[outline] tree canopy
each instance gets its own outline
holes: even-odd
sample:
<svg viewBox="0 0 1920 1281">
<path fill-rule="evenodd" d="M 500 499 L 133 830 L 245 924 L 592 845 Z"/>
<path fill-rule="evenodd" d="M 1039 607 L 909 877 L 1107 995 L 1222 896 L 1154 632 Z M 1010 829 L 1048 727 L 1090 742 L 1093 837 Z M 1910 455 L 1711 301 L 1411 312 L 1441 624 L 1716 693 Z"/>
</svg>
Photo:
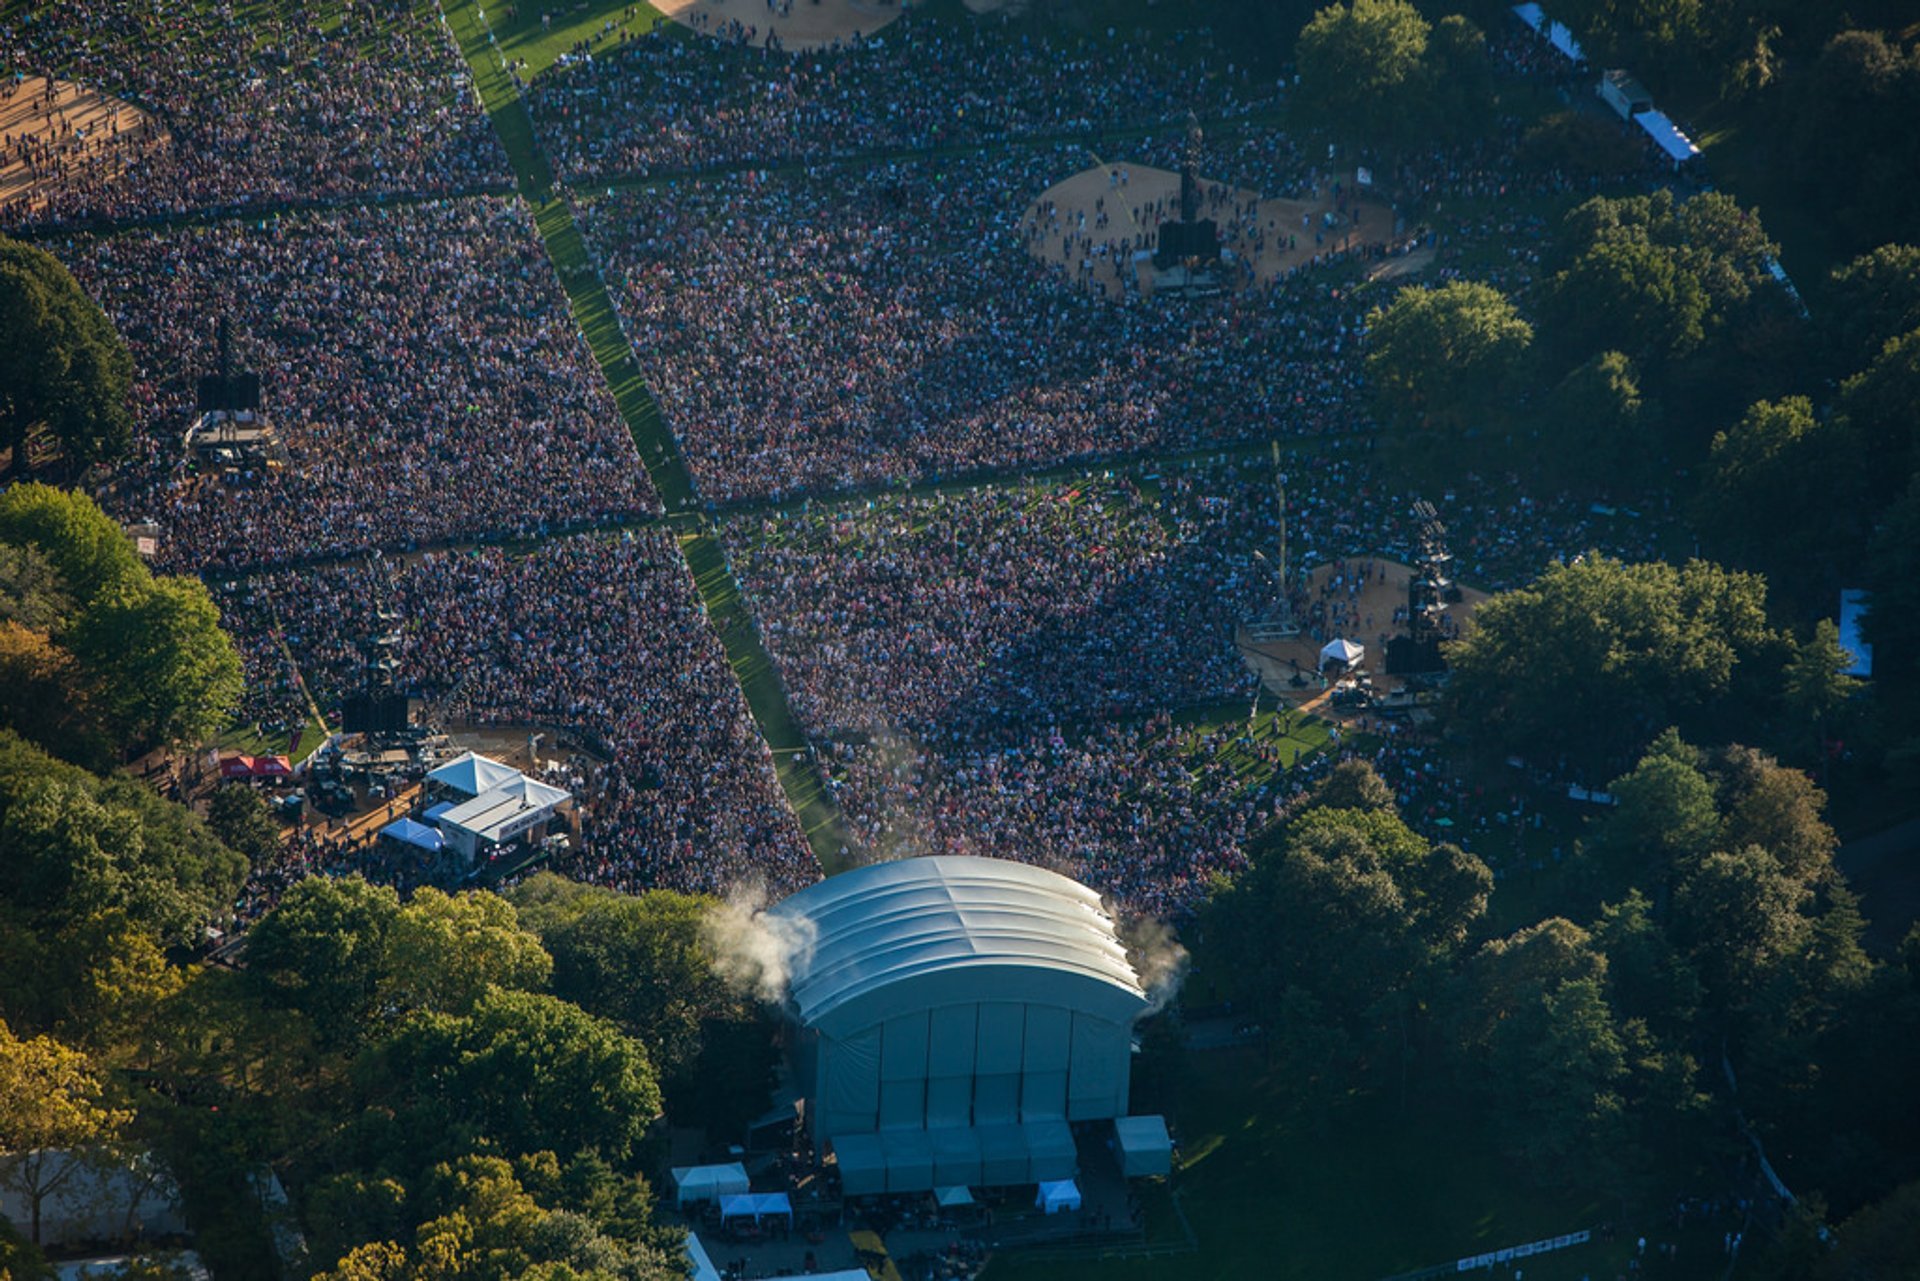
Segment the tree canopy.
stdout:
<svg viewBox="0 0 1920 1281">
<path fill-rule="evenodd" d="M 1301 31 L 1296 46 L 1300 100 L 1321 125 L 1363 148 L 1390 147 L 1408 136 L 1426 87 L 1425 63 L 1431 27 L 1407 0 L 1350 0 L 1320 9 Z"/>
<path fill-rule="evenodd" d="M 1592 554 L 1568 565 L 1552 565 L 1532 586 L 1496 595 L 1477 610 L 1471 631 L 1448 648 L 1453 672 L 1446 700 L 1456 724 L 1475 741 L 1546 763 L 1564 762 L 1595 779 L 1633 757 L 1663 726 L 1698 724 L 1730 711 L 1722 703 L 1742 665 L 1777 666 L 1780 656 L 1767 616 L 1765 580 L 1697 560 L 1678 568 L 1660 561 L 1633 565 Z M 1567 717 L 1566 707 L 1580 707 L 1580 718 Z"/>
<path fill-rule="evenodd" d="M 57 444 L 71 472 L 113 457 L 125 449 L 132 429 L 128 401 L 133 362 L 115 329 L 62 264 L 45 251 L 0 236 L 0 330 L 8 339 L 0 348 L 0 448 L 10 448 L 14 473 L 27 470 L 30 434 L 43 428 Z"/>
<path fill-rule="evenodd" d="M 122 529 L 84 495 L 24 482 L 0 493 L 0 667 L 18 681 L 24 697 L 0 706 L 0 722 L 64 757 L 92 766 L 105 766 L 116 749 L 197 743 L 221 727 L 245 688 L 240 659 L 204 584 L 192 577 L 152 577 Z"/>
<path fill-rule="evenodd" d="M 1381 420 L 1403 432 L 1436 431 L 1454 435 L 1503 415 L 1498 396 L 1532 343 L 1533 330 L 1501 292 L 1480 282 L 1455 281 L 1438 287 L 1414 286 L 1401 291 L 1391 304 L 1369 315 L 1367 368 Z"/>
</svg>

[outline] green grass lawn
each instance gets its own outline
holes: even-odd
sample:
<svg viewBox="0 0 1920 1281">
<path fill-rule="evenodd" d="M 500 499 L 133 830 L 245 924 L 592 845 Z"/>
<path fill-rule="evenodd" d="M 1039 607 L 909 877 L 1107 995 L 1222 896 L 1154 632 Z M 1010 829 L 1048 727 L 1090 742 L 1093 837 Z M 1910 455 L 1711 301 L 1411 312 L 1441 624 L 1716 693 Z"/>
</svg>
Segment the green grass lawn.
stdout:
<svg viewBox="0 0 1920 1281">
<path fill-rule="evenodd" d="M 585 3 L 569 4 L 554 0 L 519 0 L 516 6 L 505 0 L 483 0 L 481 7 L 502 56 L 509 61 L 525 60 L 522 76 L 527 79 L 548 69 L 563 55 L 585 41 L 597 56 L 627 38 L 639 39 L 669 21 L 649 4 L 623 0 L 589 0 Z M 551 24 L 543 27 L 543 14 L 551 14 Z"/>
<path fill-rule="evenodd" d="M 773 662 L 742 599 L 719 539 L 708 532 L 682 534 L 681 547 L 760 731 L 772 751 L 780 781 L 823 870 L 830 876 L 852 865 L 841 849 L 851 847 L 841 815 L 810 755 L 806 736 L 791 708 Z"/>
<path fill-rule="evenodd" d="M 474 0 L 440 0 L 443 13 L 459 44 L 493 128 L 507 154 L 521 192 L 530 199 L 544 198 L 552 184 L 551 170 L 536 144 L 529 115 L 505 68 L 504 61 L 489 43 L 489 34 L 481 5 Z"/>
<path fill-rule="evenodd" d="M 209 746 L 221 754 L 270 755 L 291 755 L 296 762 L 315 748 L 327 735 L 326 727 L 319 721 L 310 719 L 290 748 L 290 735 L 284 733 L 264 734 L 256 723 L 235 723 L 217 735 Z"/>
<path fill-rule="evenodd" d="M 1200 1246 L 1198 1253 L 1129 1262 L 997 1258 L 984 1281 L 1266 1281 L 1366 1281 L 1623 1219 L 1620 1202 L 1604 1194 L 1542 1190 L 1504 1160 L 1478 1126 L 1477 1112 L 1446 1096 L 1417 1100 L 1404 1114 L 1387 1099 L 1357 1098 L 1326 1116 L 1302 1116 L 1252 1049 L 1190 1055 L 1173 1117 L 1181 1150 L 1173 1182 Z M 1528 1281 L 1573 1281 L 1625 1273 L 1631 1238 L 1626 1232 L 1612 1246 L 1599 1242 L 1524 1261 Z M 1679 1266 L 1646 1269 L 1646 1277 L 1718 1276 L 1718 1231 L 1683 1241 Z"/>
</svg>

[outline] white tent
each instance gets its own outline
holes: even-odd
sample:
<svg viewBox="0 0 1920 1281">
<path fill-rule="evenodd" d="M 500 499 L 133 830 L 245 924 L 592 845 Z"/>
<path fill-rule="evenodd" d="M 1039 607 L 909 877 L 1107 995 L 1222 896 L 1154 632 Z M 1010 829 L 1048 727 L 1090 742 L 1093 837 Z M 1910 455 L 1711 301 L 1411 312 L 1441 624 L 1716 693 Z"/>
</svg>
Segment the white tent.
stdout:
<svg viewBox="0 0 1920 1281">
<path fill-rule="evenodd" d="M 1043 1209 L 1046 1214 L 1051 1215 L 1064 1210 L 1080 1210 L 1082 1203 L 1081 1193 L 1072 1180 L 1039 1182 L 1036 1199 L 1036 1208 Z"/>
<path fill-rule="evenodd" d="M 1840 642 L 1853 661 L 1843 674 L 1858 677 L 1871 677 L 1873 673 L 1873 649 L 1871 643 L 1865 640 L 1862 630 L 1862 620 L 1869 607 L 1869 594 L 1863 589 L 1843 589 L 1840 596 L 1838 629 Z"/>
<path fill-rule="evenodd" d="M 686 1253 L 693 1267 L 691 1281 L 721 1281 L 721 1275 L 696 1233 L 689 1232 L 686 1242 Z"/>
<path fill-rule="evenodd" d="M 426 782 L 470 798 L 477 796 L 493 788 L 522 777 L 521 771 L 497 761 L 468 752 L 440 766 L 428 773 Z"/>
<path fill-rule="evenodd" d="M 1551 45 L 1572 63 L 1579 64 L 1585 62 L 1584 50 L 1565 23 L 1555 22 L 1550 23 L 1548 38 Z"/>
<path fill-rule="evenodd" d="M 1319 665 L 1323 668 L 1334 661 L 1351 667 L 1359 663 L 1366 653 L 1363 645 L 1341 638 L 1337 638 L 1324 645 L 1320 652 Z"/>
<path fill-rule="evenodd" d="M 1636 123 L 1674 164 L 1682 164 L 1701 155 L 1697 146 L 1662 112 L 1650 109 L 1636 113 L 1633 118 Z"/>
<path fill-rule="evenodd" d="M 1123 1177 L 1143 1177 L 1169 1174 L 1171 1166 L 1171 1143 L 1164 1119 L 1157 1115 L 1118 1117 L 1114 1122 L 1116 1141 Z"/>
<path fill-rule="evenodd" d="M 963 1186 L 935 1188 L 934 1195 L 937 1205 L 942 1208 L 955 1208 L 973 1205 L 975 1201 L 967 1187 Z"/>
<path fill-rule="evenodd" d="M 1519 20 L 1532 30 L 1539 33 L 1546 19 L 1541 4 L 1530 2 L 1513 5 L 1510 10 Z"/>
<path fill-rule="evenodd" d="M 784 1218 L 791 1227 L 793 1212 L 789 1196 L 786 1192 L 772 1193 L 749 1193 L 724 1195 L 719 1198 L 723 1223 L 731 1219 L 750 1218 L 757 1222 L 766 1218 Z"/>
<path fill-rule="evenodd" d="M 685 1167 L 674 1167 L 671 1172 L 676 1186 L 677 1204 L 682 1207 L 696 1203 L 715 1200 L 723 1196 L 745 1194 L 750 1188 L 749 1178 L 742 1163 Z"/>
</svg>

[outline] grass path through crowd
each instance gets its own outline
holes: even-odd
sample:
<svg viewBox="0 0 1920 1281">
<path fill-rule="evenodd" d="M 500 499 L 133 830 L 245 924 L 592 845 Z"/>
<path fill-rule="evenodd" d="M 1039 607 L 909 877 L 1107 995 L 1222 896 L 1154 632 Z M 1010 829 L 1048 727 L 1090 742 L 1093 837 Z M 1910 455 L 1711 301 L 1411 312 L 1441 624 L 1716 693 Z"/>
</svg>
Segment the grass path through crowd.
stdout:
<svg viewBox="0 0 1920 1281">
<path fill-rule="evenodd" d="M 642 376 L 639 355 L 624 330 L 565 199 L 551 194 L 551 174 L 539 153 L 524 104 L 506 71 L 476 0 L 446 0 L 442 9 L 474 76 L 474 82 L 534 214 L 536 225 L 570 303 L 571 311 L 607 381 L 645 467 L 663 501 L 712 626 L 721 641 L 756 724 L 771 751 L 779 779 L 824 872 L 830 875 L 847 867 L 849 843 L 841 816 L 813 761 L 811 750 L 734 576 L 724 546 L 697 507 L 697 490 L 677 444 Z"/>
</svg>

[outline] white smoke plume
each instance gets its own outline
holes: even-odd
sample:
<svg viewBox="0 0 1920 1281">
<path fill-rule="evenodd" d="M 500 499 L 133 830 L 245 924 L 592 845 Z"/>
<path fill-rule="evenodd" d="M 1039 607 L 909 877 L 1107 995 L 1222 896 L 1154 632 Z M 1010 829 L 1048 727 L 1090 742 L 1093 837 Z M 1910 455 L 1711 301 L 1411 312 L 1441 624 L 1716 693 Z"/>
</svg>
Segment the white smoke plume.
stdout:
<svg viewBox="0 0 1920 1281">
<path fill-rule="evenodd" d="M 1147 917 L 1130 917 L 1117 922 L 1118 932 L 1149 1000 L 1147 1015 L 1157 1014 L 1169 1005 L 1177 995 L 1190 966 L 1190 955 L 1167 924 Z"/>
<path fill-rule="evenodd" d="M 765 891 L 758 886 L 734 888 L 723 902 L 708 913 L 702 927 L 703 938 L 714 959 L 714 969 L 728 984 L 775 1005 L 785 1000 L 790 979 L 797 968 L 803 968 L 812 957 L 817 931 L 812 922 L 767 914 Z"/>
</svg>

